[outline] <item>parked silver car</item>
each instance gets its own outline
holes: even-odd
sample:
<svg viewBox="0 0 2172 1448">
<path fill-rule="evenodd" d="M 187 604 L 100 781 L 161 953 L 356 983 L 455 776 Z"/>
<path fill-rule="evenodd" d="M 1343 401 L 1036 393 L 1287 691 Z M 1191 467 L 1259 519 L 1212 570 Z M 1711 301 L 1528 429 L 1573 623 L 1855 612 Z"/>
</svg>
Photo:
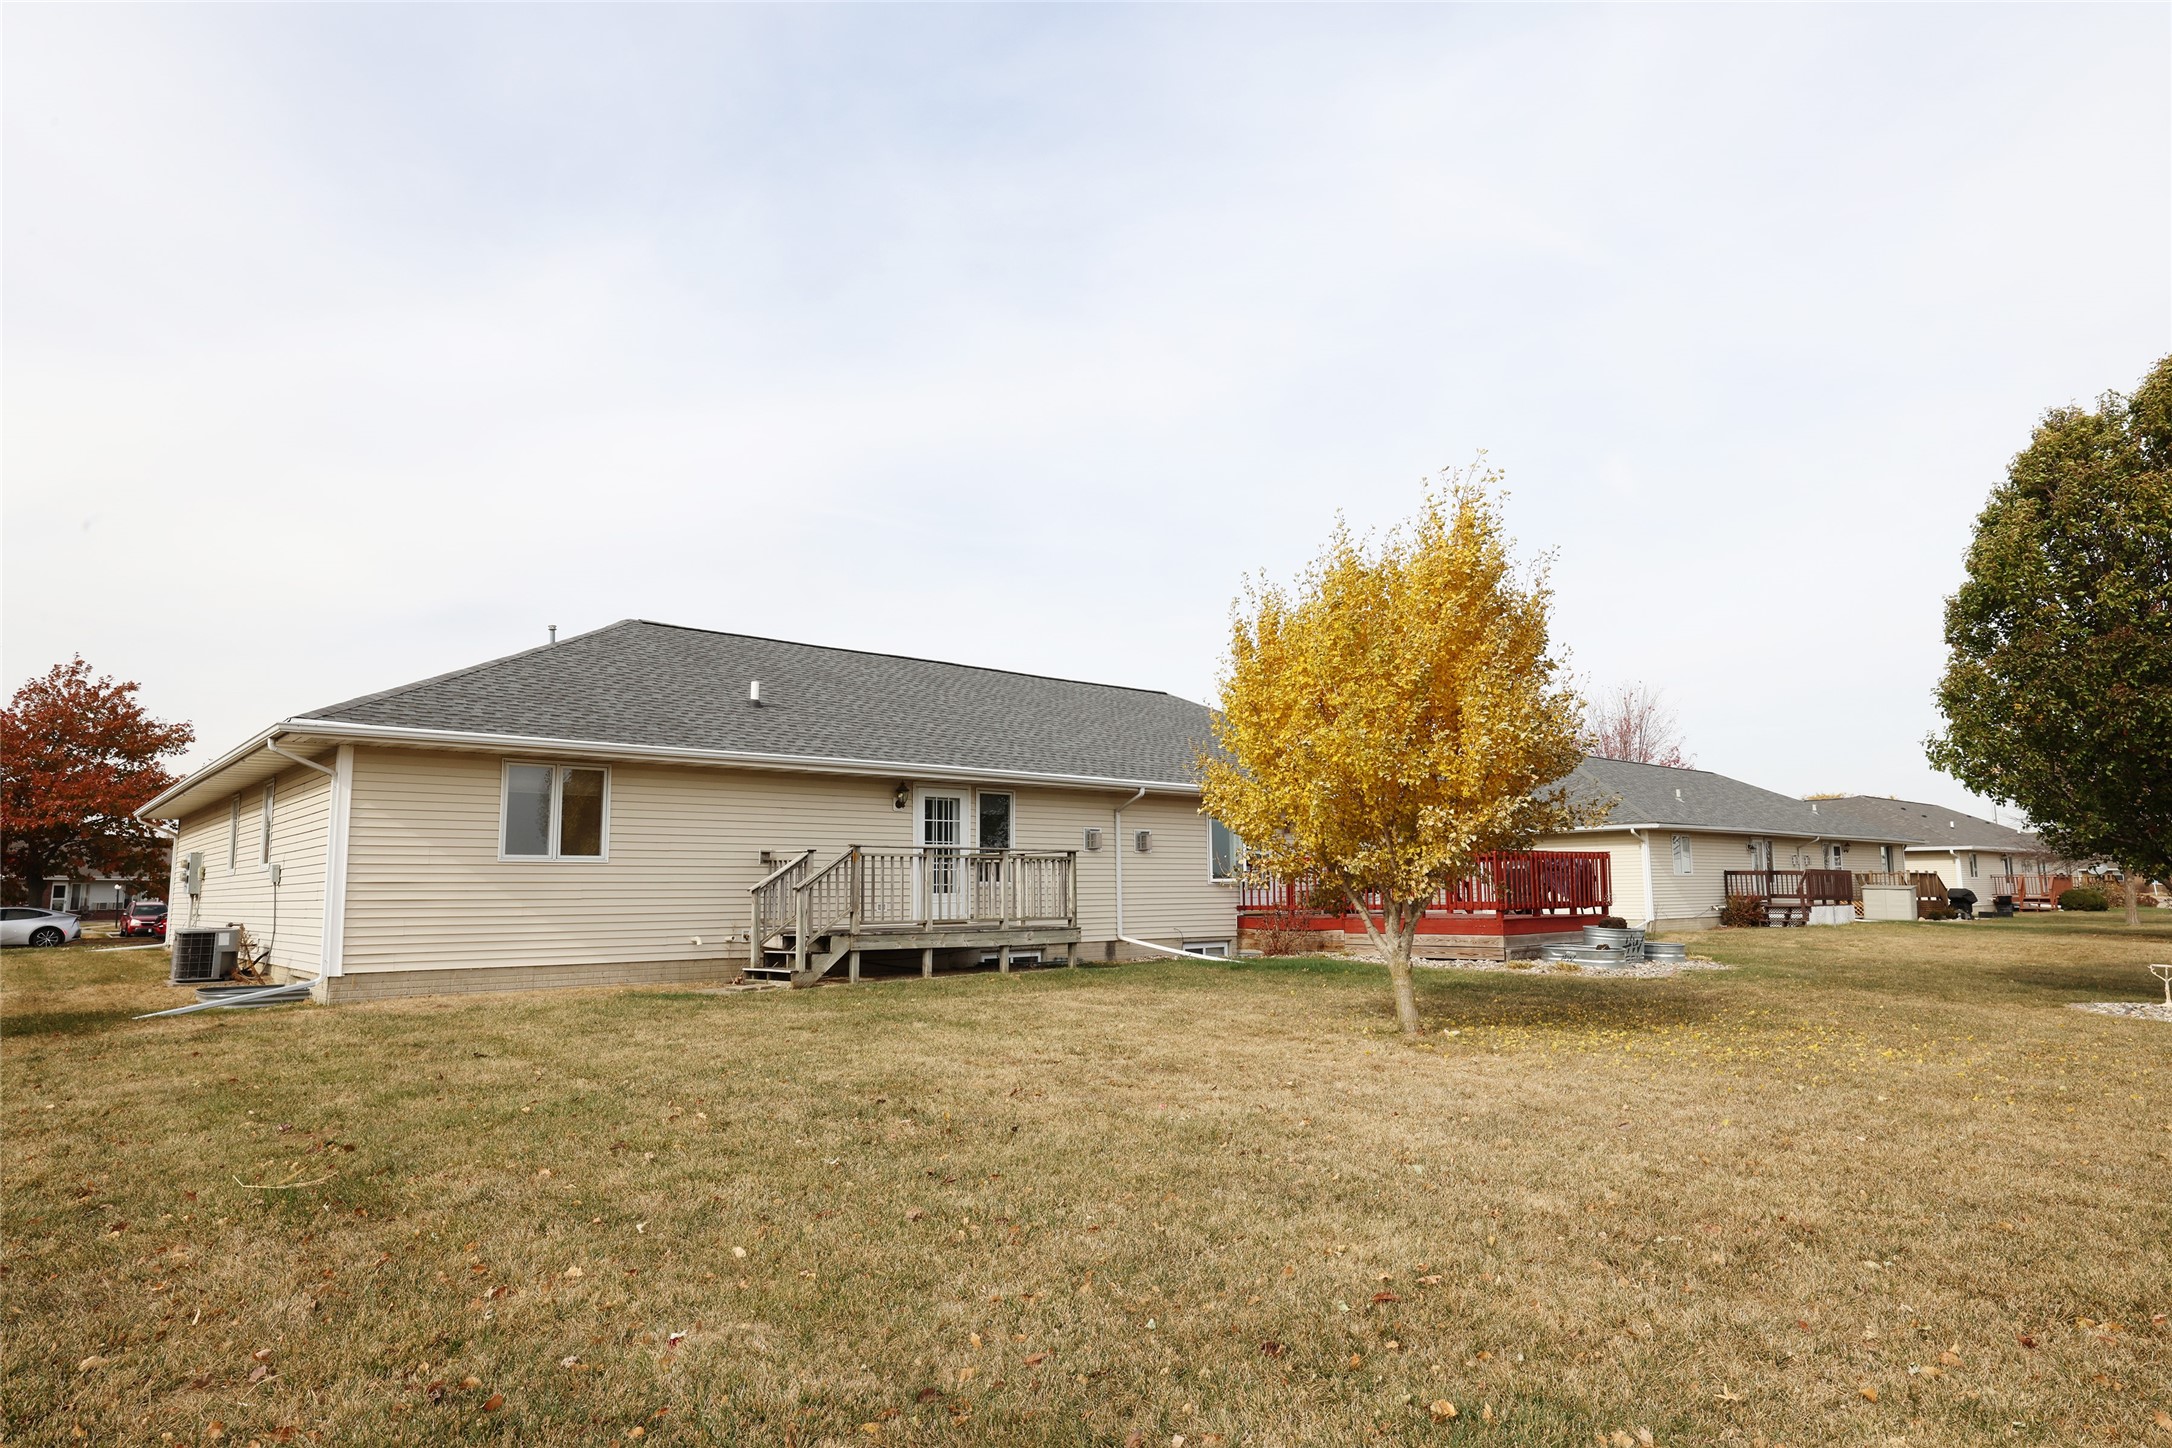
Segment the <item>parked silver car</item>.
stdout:
<svg viewBox="0 0 2172 1448">
<path fill-rule="evenodd" d="M 55 946 L 82 938 L 80 920 L 74 915 L 27 907 L 0 907 L 0 946 L 26 945 L 42 947 Z"/>
</svg>

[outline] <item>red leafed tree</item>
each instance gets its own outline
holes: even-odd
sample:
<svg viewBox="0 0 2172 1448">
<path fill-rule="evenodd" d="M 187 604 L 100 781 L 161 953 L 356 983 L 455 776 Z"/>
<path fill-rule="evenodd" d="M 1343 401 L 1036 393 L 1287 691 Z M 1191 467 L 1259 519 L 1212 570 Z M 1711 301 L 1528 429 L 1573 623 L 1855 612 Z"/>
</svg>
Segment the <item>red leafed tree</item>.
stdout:
<svg viewBox="0 0 2172 1448">
<path fill-rule="evenodd" d="M 1677 718 L 1660 694 L 1639 683 L 1626 683 L 1604 692 L 1594 691 L 1594 701 L 1586 714 L 1585 747 L 1588 753 L 1610 759 L 1680 768 L 1694 767 L 1693 758 L 1684 752 L 1684 741 Z"/>
<path fill-rule="evenodd" d="M 132 812 L 175 780 L 159 761 L 183 750 L 195 739 L 192 725 L 157 721 L 136 702 L 137 684 L 93 676 L 81 656 L 23 684 L 0 715 L 0 802 L 7 814 L 0 827 L 8 891 L 14 899 L 34 899 L 47 878 L 113 875 L 148 887 L 163 878 L 164 842 Z"/>
</svg>

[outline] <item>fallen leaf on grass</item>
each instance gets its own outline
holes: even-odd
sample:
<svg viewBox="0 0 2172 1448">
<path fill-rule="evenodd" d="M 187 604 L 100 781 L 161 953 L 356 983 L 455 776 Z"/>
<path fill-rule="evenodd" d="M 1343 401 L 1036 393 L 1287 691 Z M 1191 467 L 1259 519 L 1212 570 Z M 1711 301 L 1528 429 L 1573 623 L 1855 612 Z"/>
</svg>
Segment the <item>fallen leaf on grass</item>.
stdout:
<svg viewBox="0 0 2172 1448">
<path fill-rule="evenodd" d="M 1275 1341 L 1269 1340 L 1261 1343 L 1259 1350 L 1263 1356 L 1278 1357 L 1284 1352 L 1283 1344 Z"/>
<path fill-rule="evenodd" d="M 1024 1359 L 1025 1366 L 1036 1366 L 1045 1361 L 1051 1355 L 1044 1351 L 1027 1355 Z"/>
<path fill-rule="evenodd" d="M 1447 1400 L 1436 1400 L 1428 1406 L 1431 1417 L 1437 1422 L 1446 1422 L 1459 1416 L 1455 1405 Z"/>
<path fill-rule="evenodd" d="M 1941 1352 L 1938 1359 L 1941 1364 L 1948 1367 L 1960 1365 L 1962 1360 L 1956 1349 Z"/>
<path fill-rule="evenodd" d="M 89 1372 L 107 1365 L 112 1361 L 104 1356 L 92 1355 L 84 1358 L 80 1361 L 77 1369 L 79 1373 Z"/>
<path fill-rule="evenodd" d="M 251 1355 L 253 1360 L 260 1363 L 268 1362 L 273 1355 L 272 1349 L 267 1348 L 255 1350 Z"/>
<path fill-rule="evenodd" d="M 482 1410 L 486 1412 L 495 1412 L 502 1408 L 504 1401 L 503 1393 L 493 1393 L 482 1403 Z"/>
<path fill-rule="evenodd" d="M 1859 1388 L 1860 1396 L 1875 1404 L 1879 1399 L 1879 1391 L 1875 1386 L 1866 1385 Z"/>
<path fill-rule="evenodd" d="M 2033 1336 L 2028 1334 L 2022 1334 L 2017 1338 L 2018 1344 L 2027 1349 L 2034 1349 L 2038 1346 Z"/>
<path fill-rule="evenodd" d="M 1372 1302 L 1376 1305 L 1401 1302 L 1403 1299 L 1397 1294 L 1391 1291 L 1383 1291 L 1373 1295 Z"/>
</svg>

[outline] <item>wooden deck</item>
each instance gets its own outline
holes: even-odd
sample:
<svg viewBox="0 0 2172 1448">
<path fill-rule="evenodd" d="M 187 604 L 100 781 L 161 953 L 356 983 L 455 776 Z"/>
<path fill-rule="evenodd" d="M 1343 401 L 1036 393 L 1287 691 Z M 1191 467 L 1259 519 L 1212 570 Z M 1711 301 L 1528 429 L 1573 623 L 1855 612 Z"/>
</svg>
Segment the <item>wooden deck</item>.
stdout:
<svg viewBox="0 0 2172 1448">
<path fill-rule="evenodd" d="M 1580 938 L 1581 928 L 1611 913 L 1611 856 L 1605 851 L 1516 851 L 1484 855 L 1467 875 L 1437 893 L 1418 924 L 1419 948 L 1436 941 L 1435 952 L 1475 945 L 1506 954 L 1518 946 L 1530 952 L 1549 937 Z M 1341 935 L 1347 939 L 1363 937 L 1365 927 L 1346 899 L 1307 875 L 1288 880 L 1262 879 L 1244 885 L 1239 914 L 1239 937 Z M 1377 911 L 1376 896 L 1366 902 Z"/>
<path fill-rule="evenodd" d="M 1856 883 L 1853 871 L 1825 869 L 1756 869 L 1723 871 L 1723 892 L 1728 899 L 1747 898 L 1761 903 L 1762 924 L 1782 927 L 1808 925 L 1813 907 L 1826 905 L 1851 907 L 1856 897 Z"/>
<path fill-rule="evenodd" d="M 989 851 L 933 847 L 874 850 L 855 845 L 819 869 L 811 848 L 791 858 L 750 889 L 749 976 L 788 980 L 795 985 L 812 985 L 842 961 L 856 980 L 862 951 L 919 951 L 924 975 L 932 973 L 937 950 L 976 949 L 996 952 L 1000 968 L 1008 970 L 1012 951 L 1076 946 L 1079 940 L 1075 852 Z"/>
</svg>

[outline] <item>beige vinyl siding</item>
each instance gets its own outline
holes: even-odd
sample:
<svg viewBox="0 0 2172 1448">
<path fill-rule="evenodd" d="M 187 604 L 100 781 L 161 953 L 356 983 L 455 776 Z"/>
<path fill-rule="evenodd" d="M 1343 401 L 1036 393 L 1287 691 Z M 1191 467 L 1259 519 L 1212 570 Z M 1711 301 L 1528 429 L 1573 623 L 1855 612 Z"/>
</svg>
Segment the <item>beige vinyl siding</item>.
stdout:
<svg viewBox="0 0 2172 1448">
<path fill-rule="evenodd" d="M 369 747 L 356 750 L 350 827 L 344 966 L 348 973 L 435 968 L 562 966 L 744 957 L 749 890 L 767 871 L 760 854 L 814 848 L 823 864 L 849 846 L 904 847 L 916 842 L 916 810 L 894 805 L 895 780 L 625 763 L 611 764 L 607 860 L 500 860 L 501 755 Z M 1235 891 L 1207 882 L 1206 825 L 1191 798 L 1150 798 L 1126 812 L 1126 827 L 1155 830 L 1154 851 L 1125 857 L 1127 927 L 1150 938 L 1226 939 L 1234 935 Z M 991 786 L 1013 793 L 1014 843 L 1019 848 L 1078 850 L 1082 935 L 1090 942 L 1114 935 L 1113 808 L 1126 794 Z M 1082 852 L 1087 825 L 1104 829 L 1102 850 Z M 572 756 L 537 756 L 535 762 L 582 762 Z"/>
<path fill-rule="evenodd" d="M 316 770 L 296 766 L 276 775 L 270 858 L 282 867 L 276 896 L 261 858 L 262 783 L 243 789 L 233 866 L 228 865 L 232 798 L 182 819 L 174 849 L 174 868 L 169 897 L 169 927 L 243 925 L 256 948 L 270 947 L 270 964 L 312 976 L 320 970 L 327 833 L 332 780 Z M 203 853 L 205 886 L 194 901 L 181 886 L 181 861 L 191 850 Z M 331 766 L 329 751 L 320 762 Z"/>
<path fill-rule="evenodd" d="M 1131 794 L 1037 789 L 1020 792 L 1017 839 L 1022 849 L 1078 850 L 1081 937 L 1090 943 L 1115 939 L 1115 866 L 1121 851 L 1125 902 L 1124 932 L 1133 937 L 1167 944 L 1234 940 L 1239 893 L 1235 885 L 1212 882 L 1207 819 L 1192 796 L 1152 795 L 1124 809 L 1122 839 L 1116 835 L 1114 812 Z M 1082 847 L 1086 828 L 1100 828 L 1102 849 L 1089 852 Z M 1138 854 L 1132 839 L 1141 828 L 1151 832 L 1150 851 Z"/>
<path fill-rule="evenodd" d="M 1577 851 L 1606 851 L 1610 857 L 1609 868 L 1612 893 L 1611 913 L 1633 925 L 1640 925 L 1649 915 L 1644 888 L 1642 847 L 1637 837 L 1625 830 L 1606 830 L 1544 837 L 1533 847 L 1542 850 Z M 1662 839 L 1656 843 L 1653 864 L 1655 875 L 1663 867 L 1656 851 L 1665 847 Z"/>
</svg>

